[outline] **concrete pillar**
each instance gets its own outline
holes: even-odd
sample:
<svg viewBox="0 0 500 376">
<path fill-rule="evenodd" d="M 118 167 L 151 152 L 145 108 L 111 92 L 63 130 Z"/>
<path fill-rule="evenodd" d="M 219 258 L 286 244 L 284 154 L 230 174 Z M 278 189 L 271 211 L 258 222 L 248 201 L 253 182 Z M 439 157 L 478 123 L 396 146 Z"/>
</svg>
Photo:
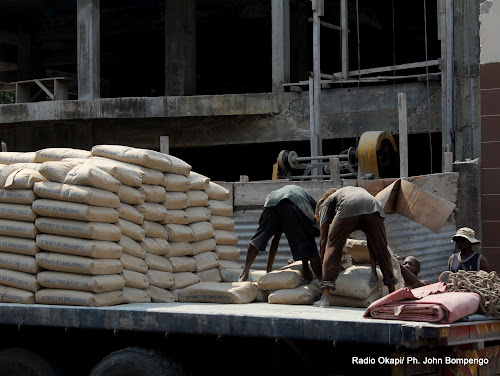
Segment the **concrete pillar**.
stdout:
<svg viewBox="0 0 500 376">
<path fill-rule="evenodd" d="M 32 39 L 30 30 L 27 27 L 26 22 L 21 22 L 18 27 L 18 31 L 17 38 L 18 42 L 17 49 L 17 81 L 27 80 L 33 78 L 33 71 L 32 64 L 33 62 L 31 52 L 32 54 Z"/>
<path fill-rule="evenodd" d="M 196 94 L 196 4 L 195 0 L 167 0 L 165 6 L 165 96 L 175 96 L 192 95 Z"/>
<path fill-rule="evenodd" d="M 77 35 L 78 67 L 78 96 L 79 100 L 100 98 L 100 0 L 78 0 L 77 7 Z"/>
<path fill-rule="evenodd" d="M 272 0 L 272 86 L 272 92 L 283 92 L 284 90 L 283 84 L 290 81 L 290 0 Z"/>
</svg>

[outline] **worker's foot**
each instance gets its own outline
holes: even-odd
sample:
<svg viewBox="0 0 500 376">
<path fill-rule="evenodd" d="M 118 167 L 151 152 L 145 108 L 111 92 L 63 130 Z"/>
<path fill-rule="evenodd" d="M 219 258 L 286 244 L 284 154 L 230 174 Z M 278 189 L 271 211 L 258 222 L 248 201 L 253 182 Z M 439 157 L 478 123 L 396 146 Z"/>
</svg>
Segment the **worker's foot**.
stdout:
<svg viewBox="0 0 500 376">
<path fill-rule="evenodd" d="M 322 297 L 321 299 L 313 303 L 313 305 L 318 307 L 325 308 L 329 307 L 329 301 L 328 297 Z"/>
<path fill-rule="evenodd" d="M 304 283 L 307 284 L 311 283 L 312 279 L 312 274 L 308 266 L 302 268 L 302 274 L 304 279 Z"/>
<path fill-rule="evenodd" d="M 244 269 L 240 275 L 238 279 L 238 282 L 243 282 L 248 280 L 249 272 Z"/>
</svg>

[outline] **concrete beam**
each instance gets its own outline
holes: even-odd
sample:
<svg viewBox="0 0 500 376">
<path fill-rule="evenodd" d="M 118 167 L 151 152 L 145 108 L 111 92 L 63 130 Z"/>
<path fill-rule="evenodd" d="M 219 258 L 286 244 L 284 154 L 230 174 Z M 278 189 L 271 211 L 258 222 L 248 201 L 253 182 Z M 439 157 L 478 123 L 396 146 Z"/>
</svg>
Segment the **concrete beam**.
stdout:
<svg viewBox="0 0 500 376">
<path fill-rule="evenodd" d="M 78 62 L 78 98 L 83 100 L 100 98 L 100 0 L 78 0 L 77 7 L 77 40 Z"/>
<path fill-rule="evenodd" d="M 290 81 L 290 0 L 272 0 L 272 13 L 271 17 L 272 23 L 272 92 L 283 92 L 284 90 L 283 84 Z"/>
</svg>

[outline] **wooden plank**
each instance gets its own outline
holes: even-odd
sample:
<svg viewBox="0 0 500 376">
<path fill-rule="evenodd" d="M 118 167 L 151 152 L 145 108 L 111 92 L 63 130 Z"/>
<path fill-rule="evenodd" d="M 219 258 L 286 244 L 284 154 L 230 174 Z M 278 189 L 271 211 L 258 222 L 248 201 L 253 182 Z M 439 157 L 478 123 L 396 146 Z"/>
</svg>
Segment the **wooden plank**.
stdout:
<svg viewBox="0 0 500 376">
<path fill-rule="evenodd" d="M 35 84 L 39 87 L 53 100 L 54 100 L 54 95 L 40 80 L 34 79 L 36 80 L 33 80 Z"/>
<path fill-rule="evenodd" d="M 349 71 L 349 76 L 354 76 L 371 74 L 391 71 L 398 70 L 403 70 L 417 68 L 421 68 L 426 66 L 426 61 L 422 62 L 419 62 L 404 64 L 388 66 L 385 67 L 371 68 L 359 70 Z M 427 62 L 427 66 L 436 66 L 441 64 L 441 59 L 437 59 L 435 60 L 430 60 Z M 332 75 L 329 75 L 329 78 L 342 77 L 342 72 L 337 72 Z"/>
<path fill-rule="evenodd" d="M 408 145 L 407 108 L 406 93 L 398 93 L 398 106 L 399 128 L 399 145 L 400 167 L 400 177 L 408 177 Z"/>
<path fill-rule="evenodd" d="M 349 75 L 349 60 L 348 37 L 348 32 L 349 34 L 348 25 L 348 13 L 347 0 L 341 0 L 341 26 L 342 32 L 341 36 L 342 40 L 341 39 L 342 49 L 342 79 L 348 79 Z"/>
<path fill-rule="evenodd" d="M 323 27 L 339 31 L 342 31 L 342 28 L 336 25 L 331 24 L 323 21 L 320 21 L 320 26 L 324 26 Z M 313 18 L 309 17 L 308 20 L 308 22 L 313 22 Z"/>
</svg>

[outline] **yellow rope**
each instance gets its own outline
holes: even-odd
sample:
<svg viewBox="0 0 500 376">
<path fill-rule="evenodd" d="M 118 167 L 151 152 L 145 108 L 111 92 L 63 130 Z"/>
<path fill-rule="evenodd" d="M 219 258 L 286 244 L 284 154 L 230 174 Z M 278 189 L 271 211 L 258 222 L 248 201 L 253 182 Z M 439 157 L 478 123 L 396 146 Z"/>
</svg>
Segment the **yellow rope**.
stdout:
<svg viewBox="0 0 500 376">
<path fill-rule="evenodd" d="M 443 272 L 439 277 L 439 281 L 444 282 L 442 278 L 448 275 L 447 287 L 449 292 L 473 292 L 478 293 L 481 297 L 481 301 L 479 309 L 481 314 L 488 316 L 500 317 L 500 278 L 495 271 L 488 273 L 484 271 L 466 271 L 460 270 L 455 273 L 448 271 Z"/>
</svg>

